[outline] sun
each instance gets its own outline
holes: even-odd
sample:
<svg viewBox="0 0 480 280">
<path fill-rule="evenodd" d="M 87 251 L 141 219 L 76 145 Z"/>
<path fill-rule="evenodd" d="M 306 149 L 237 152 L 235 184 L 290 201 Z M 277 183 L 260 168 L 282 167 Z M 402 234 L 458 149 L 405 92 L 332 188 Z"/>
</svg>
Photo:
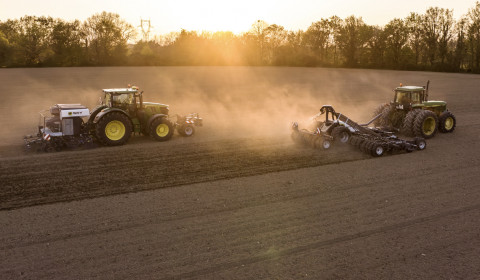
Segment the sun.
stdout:
<svg viewBox="0 0 480 280">
<path fill-rule="evenodd" d="M 249 0 L 241 1 L 203 0 L 205 1 L 169 1 L 166 3 L 159 2 L 157 8 L 152 10 L 163 11 L 162 15 L 156 16 L 152 13 L 152 21 L 167 25 L 175 23 L 177 30 L 182 29 L 196 31 L 208 31 L 212 32 L 221 31 L 231 31 L 237 34 L 248 31 L 253 23 L 268 12 L 268 5 Z"/>
</svg>

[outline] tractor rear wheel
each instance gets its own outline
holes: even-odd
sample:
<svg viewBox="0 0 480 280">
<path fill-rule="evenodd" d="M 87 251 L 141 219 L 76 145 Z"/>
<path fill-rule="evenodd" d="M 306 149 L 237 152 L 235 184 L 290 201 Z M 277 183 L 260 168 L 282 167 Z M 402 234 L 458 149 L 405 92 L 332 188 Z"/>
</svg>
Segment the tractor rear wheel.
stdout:
<svg viewBox="0 0 480 280">
<path fill-rule="evenodd" d="M 426 110 L 422 110 L 416 117 L 414 123 L 413 132 L 414 136 L 419 137 L 426 138 L 424 139 L 432 138 L 435 134 L 437 132 L 438 124 L 438 119 L 436 115 L 431 111 Z"/>
<path fill-rule="evenodd" d="M 422 111 L 418 109 L 414 109 L 414 110 L 409 111 L 406 115 L 403 121 L 402 127 L 400 132 L 406 136 L 411 136 L 413 135 L 413 131 L 414 123 L 416 116 Z"/>
<path fill-rule="evenodd" d="M 331 134 L 334 140 L 334 141 L 345 144 L 348 143 L 350 137 L 350 133 L 349 129 L 343 126 L 338 126 L 334 128 Z"/>
<path fill-rule="evenodd" d="M 442 113 L 439 118 L 439 127 L 440 132 L 445 133 L 450 133 L 454 131 L 456 124 L 456 119 L 454 115 L 448 111 L 446 111 Z"/>
<path fill-rule="evenodd" d="M 105 145 L 110 146 L 124 145 L 129 139 L 131 135 L 132 131 L 132 125 L 130 119 L 125 115 L 119 112 L 112 112 L 102 117 L 98 122 L 95 128 L 96 135 L 97 139 Z"/>
<path fill-rule="evenodd" d="M 379 116 L 377 115 L 382 114 L 379 118 L 376 119 L 373 123 L 375 127 L 387 127 L 391 125 L 389 120 L 393 110 L 394 110 L 394 107 L 389 104 L 383 104 L 378 107 L 375 109 L 373 117 Z"/>
<path fill-rule="evenodd" d="M 157 141 L 165 141 L 169 140 L 172 136 L 174 131 L 173 126 L 170 121 L 164 118 L 157 118 L 152 122 L 150 126 L 149 133 L 150 137 Z"/>
</svg>

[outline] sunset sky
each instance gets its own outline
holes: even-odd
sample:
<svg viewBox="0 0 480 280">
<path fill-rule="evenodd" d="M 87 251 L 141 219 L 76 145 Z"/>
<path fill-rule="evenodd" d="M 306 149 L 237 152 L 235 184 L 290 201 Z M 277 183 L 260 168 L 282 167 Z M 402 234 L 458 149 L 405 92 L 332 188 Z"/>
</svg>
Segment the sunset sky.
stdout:
<svg viewBox="0 0 480 280">
<path fill-rule="evenodd" d="M 78 19 L 83 21 L 92 15 L 104 11 L 117 13 L 124 19 L 135 26 L 139 26 L 141 18 L 150 19 L 153 26 L 152 34 L 163 34 L 182 29 L 201 31 L 231 31 L 238 33 L 248 31 L 253 23 L 258 19 L 284 26 L 288 30 L 306 30 L 314 21 L 336 15 L 342 18 L 352 15 L 363 18 L 366 23 L 372 25 L 384 25 L 394 18 L 405 18 L 411 12 L 424 13 L 428 7 L 437 6 L 443 8 L 453 9 L 455 20 L 467 13 L 469 9 L 474 7 L 476 1 L 456 0 L 402 0 L 309 0 L 246 0 L 238 1 L 216 0 L 102 0 L 98 1 L 92 0 L 73 1 L 57 0 L 0 0 L 0 20 L 20 18 L 25 15 L 46 16 L 68 20 Z"/>
</svg>

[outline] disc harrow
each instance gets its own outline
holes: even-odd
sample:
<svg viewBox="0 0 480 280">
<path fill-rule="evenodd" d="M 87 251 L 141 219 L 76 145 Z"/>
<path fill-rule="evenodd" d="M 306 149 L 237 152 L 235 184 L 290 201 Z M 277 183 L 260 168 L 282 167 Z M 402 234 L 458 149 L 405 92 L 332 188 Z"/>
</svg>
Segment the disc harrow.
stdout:
<svg viewBox="0 0 480 280">
<path fill-rule="evenodd" d="M 375 118 L 366 124 L 358 124 L 346 116 L 340 113 L 336 113 L 332 106 L 325 105 L 320 109 L 320 113 L 311 118 L 315 125 L 313 132 L 305 129 L 300 129 L 298 123 L 293 123 L 292 128 L 292 138 L 295 143 L 302 145 L 309 146 L 316 149 L 328 149 L 334 145 L 341 144 L 349 144 L 361 151 L 376 157 L 382 156 L 385 153 L 397 151 L 404 151 L 408 153 L 417 150 L 422 150 L 426 148 L 426 143 L 425 139 L 417 137 L 412 140 L 407 140 L 401 139 L 391 132 L 382 130 L 377 128 L 368 127 L 369 124 L 373 122 Z M 324 117 L 324 120 L 320 119 Z"/>
</svg>

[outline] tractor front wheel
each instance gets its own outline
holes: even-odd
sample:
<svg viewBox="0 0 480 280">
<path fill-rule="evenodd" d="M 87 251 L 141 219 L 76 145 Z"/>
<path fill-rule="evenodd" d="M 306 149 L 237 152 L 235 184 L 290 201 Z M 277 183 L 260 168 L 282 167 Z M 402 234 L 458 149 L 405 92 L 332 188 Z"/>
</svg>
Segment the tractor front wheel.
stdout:
<svg viewBox="0 0 480 280">
<path fill-rule="evenodd" d="M 170 121 L 169 121 L 165 118 L 157 118 L 152 122 L 150 126 L 149 133 L 150 137 L 157 141 L 165 141 L 170 140 L 172 136 L 174 131 L 173 126 Z"/>
<path fill-rule="evenodd" d="M 129 139 L 131 135 L 132 131 L 132 125 L 129 118 L 125 115 L 121 113 L 117 112 L 112 112 L 102 117 L 98 122 L 95 128 L 96 132 L 96 136 L 99 141 L 108 146 L 116 146 L 125 144 Z"/>
<path fill-rule="evenodd" d="M 456 124 L 456 119 L 454 115 L 448 111 L 446 111 L 442 113 L 439 118 L 439 128 L 440 132 L 445 133 L 450 133 L 454 131 Z"/>
</svg>

